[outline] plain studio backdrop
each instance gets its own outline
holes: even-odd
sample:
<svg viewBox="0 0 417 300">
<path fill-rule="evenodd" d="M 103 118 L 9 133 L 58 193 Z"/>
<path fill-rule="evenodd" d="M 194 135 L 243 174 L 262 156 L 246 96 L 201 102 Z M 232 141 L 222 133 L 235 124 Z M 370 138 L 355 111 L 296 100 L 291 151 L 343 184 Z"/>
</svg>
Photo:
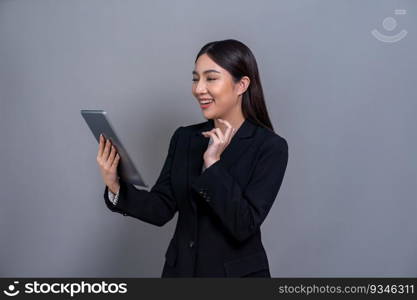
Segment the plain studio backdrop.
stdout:
<svg viewBox="0 0 417 300">
<path fill-rule="evenodd" d="M 394 276 L 417 276 L 417 144 L 416 139 L 417 1 L 306 0 L 264 1 L 101 1 L 97 0 L 49 1 L 1 0 L 0 5 L 0 116 L 1 135 L 0 277 L 88 277 L 159 277 L 164 263 L 164 252 L 173 233 L 178 215 L 161 228 L 110 211 L 103 202 L 104 186 L 96 160 L 98 145 L 80 114 L 80 109 L 105 109 L 136 165 L 151 186 L 155 183 L 167 153 L 170 137 L 177 127 L 205 121 L 198 104 L 191 93 L 192 73 L 196 53 L 207 42 L 230 38 L 237 39 L 248 45 L 257 59 L 269 113 L 276 132 L 287 139 L 289 146 L 288 168 L 280 191 L 261 229 L 273 277 Z M 382 41 L 371 33 L 374 29 L 386 36 L 397 36 L 406 30 L 406 36 L 395 42 Z"/>
</svg>

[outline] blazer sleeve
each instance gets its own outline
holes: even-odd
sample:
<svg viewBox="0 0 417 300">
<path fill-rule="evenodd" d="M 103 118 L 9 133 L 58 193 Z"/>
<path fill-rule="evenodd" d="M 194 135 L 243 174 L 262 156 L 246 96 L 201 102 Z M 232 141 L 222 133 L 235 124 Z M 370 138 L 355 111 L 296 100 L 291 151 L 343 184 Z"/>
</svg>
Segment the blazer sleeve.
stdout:
<svg viewBox="0 0 417 300">
<path fill-rule="evenodd" d="M 274 138 L 268 139 L 261 147 L 254 171 L 246 187 L 241 187 L 224 166 L 221 159 L 215 162 L 202 173 L 192 184 L 192 188 L 199 193 L 202 194 L 208 205 L 219 218 L 225 229 L 237 240 L 241 242 L 248 238 L 257 231 L 263 222 L 272 206 L 282 183 L 288 160 L 288 145 L 285 139 L 281 137 L 274 136 Z"/>
<path fill-rule="evenodd" d="M 124 215 L 128 215 L 154 225 L 158 226 L 162 226 L 172 219 L 178 209 L 176 199 L 174 196 L 171 184 L 171 167 L 175 151 L 179 130 L 182 126 L 177 128 L 171 138 L 167 155 L 163 166 L 159 176 L 156 182 L 150 191 L 137 189 L 131 184 L 126 182 L 119 178 L 120 187 L 116 204 L 113 204 L 108 197 L 108 185 L 105 186 L 104 197 L 105 202 L 108 208 L 112 211 L 120 213 Z"/>
</svg>

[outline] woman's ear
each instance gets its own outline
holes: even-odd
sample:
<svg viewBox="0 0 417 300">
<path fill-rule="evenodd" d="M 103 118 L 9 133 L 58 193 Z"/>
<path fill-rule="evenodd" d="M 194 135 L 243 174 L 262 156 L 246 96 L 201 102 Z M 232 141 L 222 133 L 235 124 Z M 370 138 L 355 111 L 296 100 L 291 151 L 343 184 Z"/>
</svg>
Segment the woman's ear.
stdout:
<svg viewBox="0 0 417 300">
<path fill-rule="evenodd" d="M 250 84 L 250 80 L 248 76 L 243 76 L 238 83 L 238 95 L 243 95 L 241 94 L 245 93 L 248 88 Z"/>
</svg>

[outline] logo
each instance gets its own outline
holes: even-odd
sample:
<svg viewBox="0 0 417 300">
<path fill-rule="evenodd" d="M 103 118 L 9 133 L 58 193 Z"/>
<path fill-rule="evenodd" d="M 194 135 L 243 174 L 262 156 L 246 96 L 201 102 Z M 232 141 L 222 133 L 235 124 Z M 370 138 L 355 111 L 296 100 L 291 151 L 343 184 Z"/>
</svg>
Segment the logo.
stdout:
<svg viewBox="0 0 417 300">
<path fill-rule="evenodd" d="M 14 284 L 11 284 L 8 286 L 8 290 L 4 290 L 3 292 L 8 296 L 15 296 L 19 294 L 19 290 L 15 290 L 16 287 L 14 286 L 16 285 L 20 282 L 18 281 L 14 281 Z"/>
<path fill-rule="evenodd" d="M 407 34 L 407 30 L 402 30 L 396 34 L 392 35 L 388 35 L 381 33 L 376 29 L 373 29 L 371 32 L 375 38 L 382 42 L 390 43 L 394 43 L 399 41 L 403 39 Z M 392 17 L 387 17 L 383 20 L 382 24 L 384 29 L 388 32 L 392 32 L 397 26 L 397 20 Z M 406 10 L 404 9 L 397 9 L 394 11 L 395 15 L 404 15 L 406 14 Z"/>
<path fill-rule="evenodd" d="M 31 282 L 22 283 L 22 287 L 19 291 L 16 286 L 20 281 L 14 281 L 13 284 L 8 285 L 7 289 L 3 290 L 4 294 L 11 297 L 18 295 L 19 293 L 24 294 L 68 294 L 71 298 L 78 294 L 127 294 L 127 283 L 116 283 L 103 281 L 99 282 L 94 282 L 92 283 L 83 281 L 79 282 L 40 282 L 36 280 Z"/>
</svg>

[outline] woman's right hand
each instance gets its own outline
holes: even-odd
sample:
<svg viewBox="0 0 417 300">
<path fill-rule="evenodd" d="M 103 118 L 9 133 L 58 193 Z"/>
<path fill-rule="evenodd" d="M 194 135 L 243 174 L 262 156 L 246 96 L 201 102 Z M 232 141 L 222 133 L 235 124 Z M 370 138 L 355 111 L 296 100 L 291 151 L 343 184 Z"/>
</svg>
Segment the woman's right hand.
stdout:
<svg viewBox="0 0 417 300">
<path fill-rule="evenodd" d="M 111 143 L 110 139 L 105 139 L 103 135 L 100 135 L 100 139 L 98 152 L 97 157 L 97 162 L 100 168 L 101 175 L 105 184 L 106 184 L 112 193 L 116 194 L 119 190 L 120 186 L 117 172 L 117 168 L 120 157 L 115 147 Z"/>
</svg>

